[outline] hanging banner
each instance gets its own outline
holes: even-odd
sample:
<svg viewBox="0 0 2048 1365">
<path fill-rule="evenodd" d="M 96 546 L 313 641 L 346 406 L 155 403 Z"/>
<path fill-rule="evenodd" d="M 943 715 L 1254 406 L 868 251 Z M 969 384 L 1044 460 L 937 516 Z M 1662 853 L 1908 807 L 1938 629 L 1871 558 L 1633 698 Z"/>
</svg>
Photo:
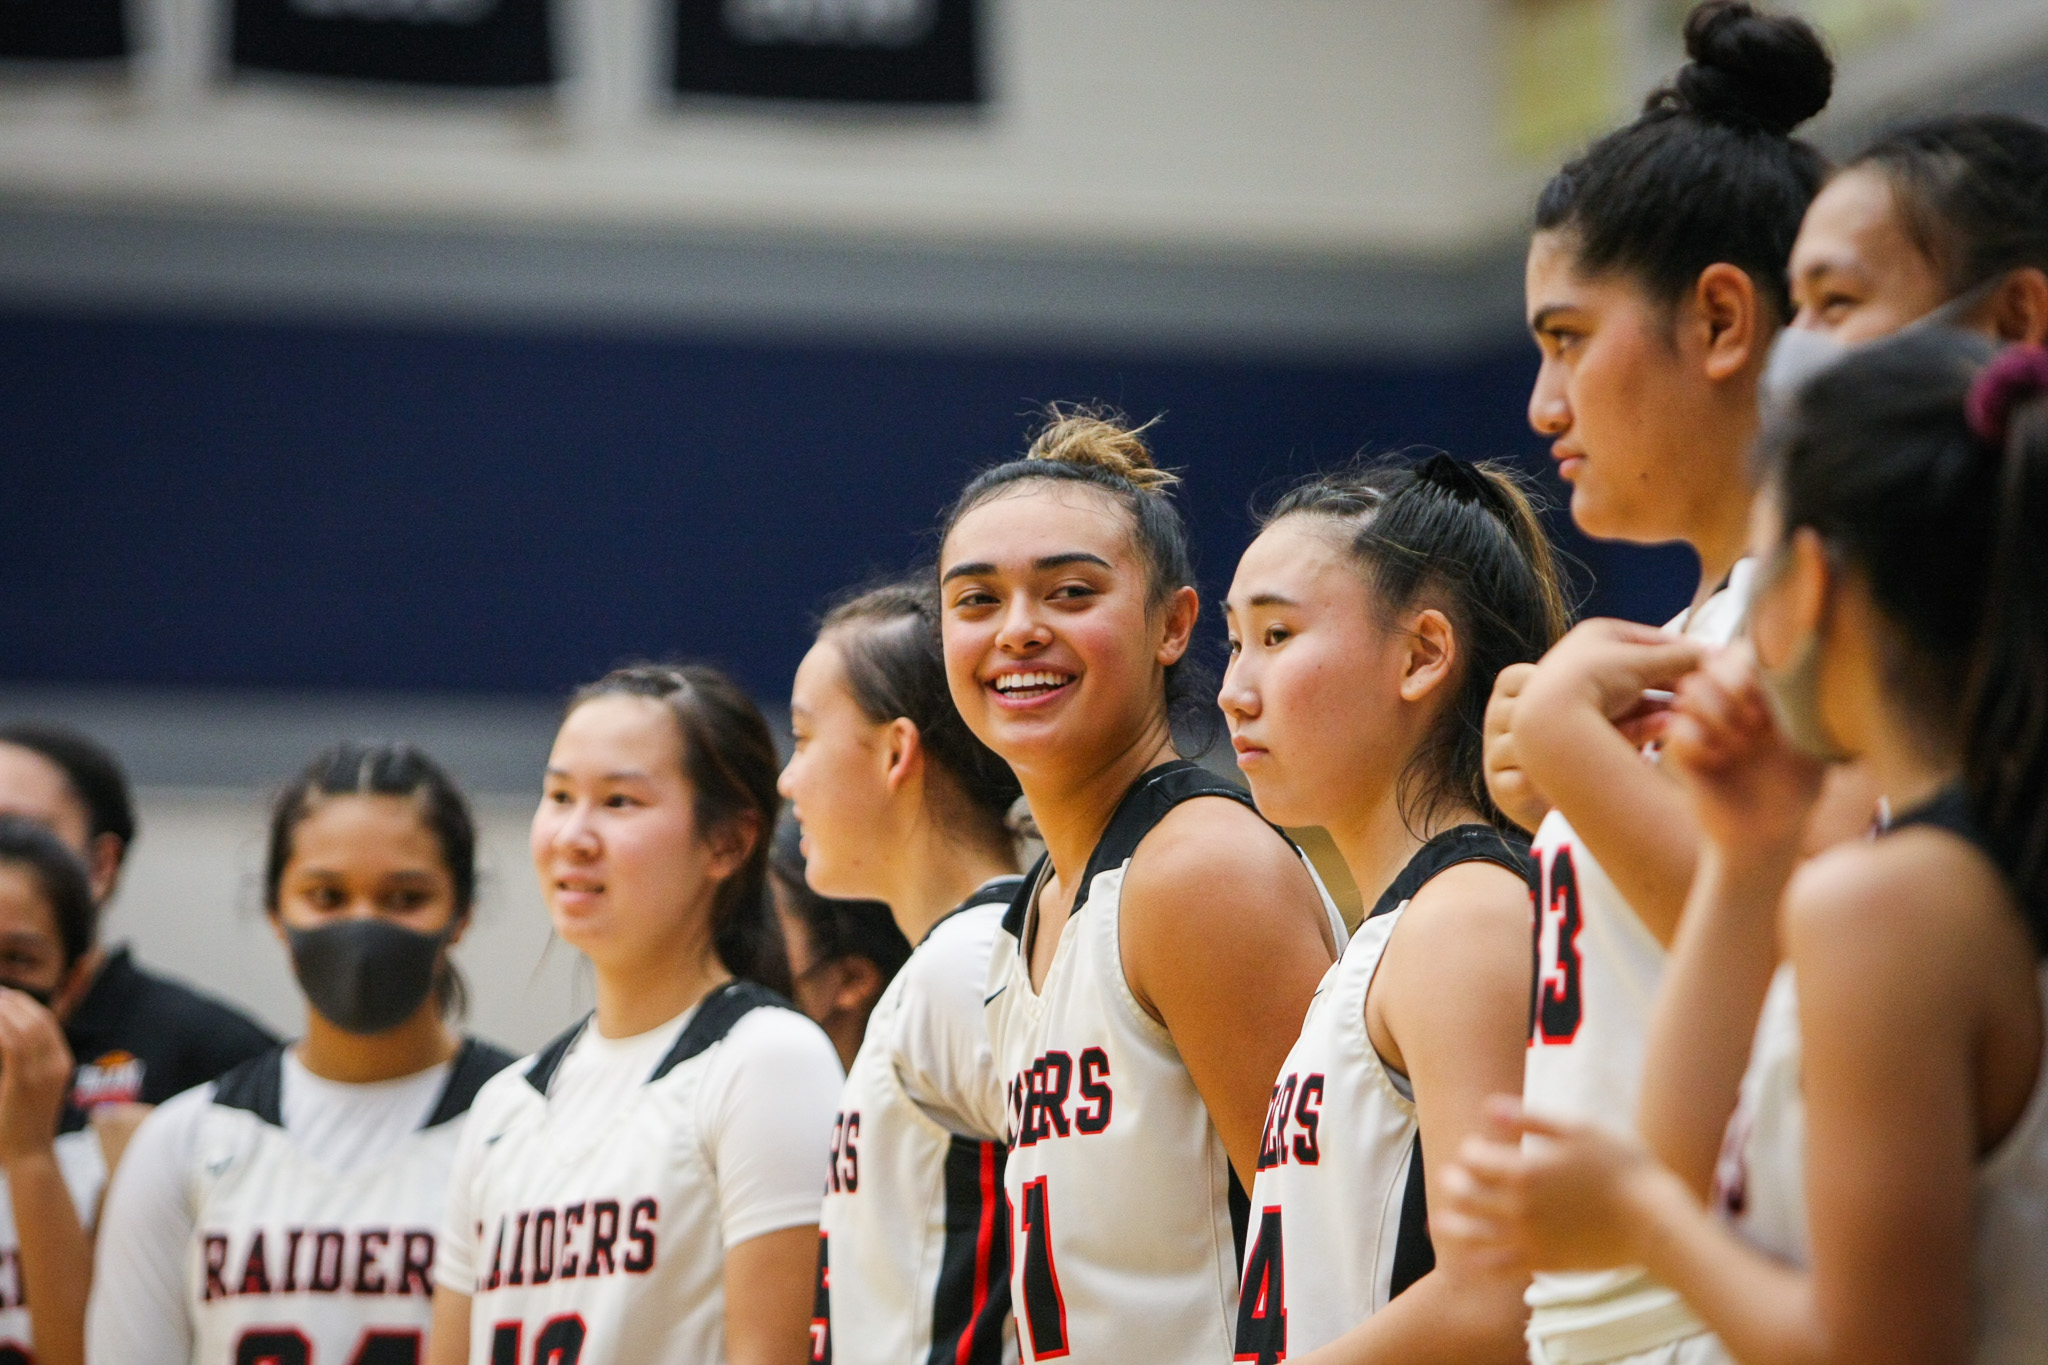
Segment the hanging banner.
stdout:
<svg viewBox="0 0 2048 1365">
<path fill-rule="evenodd" d="M 124 0 L 0 0 L 0 59 L 69 60 L 103 60 L 124 57 L 129 52 Z"/>
<path fill-rule="evenodd" d="M 439 86 L 516 87 L 550 83 L 554 73 L 547 0 L 233 0 L 233 62 L 240 68 Z"/>
<path fill-rule="evenodd" d="M 891 104 L 975 104 L 983 98 L 975 0 L 676 0 L 676 89 L 681 92 L 773 98 Z"/>
</svg>

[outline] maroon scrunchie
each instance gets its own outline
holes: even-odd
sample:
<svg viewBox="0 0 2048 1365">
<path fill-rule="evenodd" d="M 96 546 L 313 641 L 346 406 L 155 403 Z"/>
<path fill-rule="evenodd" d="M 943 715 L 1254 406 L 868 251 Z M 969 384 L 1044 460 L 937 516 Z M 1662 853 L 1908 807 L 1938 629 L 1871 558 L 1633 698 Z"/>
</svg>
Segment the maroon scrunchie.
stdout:
<svg viewBox="0 0 2048 1365">
<path fill-rule="evenodd" d="M 2006 441 L 2013 407 L 2048 392 L 2048 348 L 2029 345 L 2010 345 L 1975 378 L 1967 394 L 1965 414 L 1969 429 L 1980 440 L 2002 449 Z"/>
</svg>

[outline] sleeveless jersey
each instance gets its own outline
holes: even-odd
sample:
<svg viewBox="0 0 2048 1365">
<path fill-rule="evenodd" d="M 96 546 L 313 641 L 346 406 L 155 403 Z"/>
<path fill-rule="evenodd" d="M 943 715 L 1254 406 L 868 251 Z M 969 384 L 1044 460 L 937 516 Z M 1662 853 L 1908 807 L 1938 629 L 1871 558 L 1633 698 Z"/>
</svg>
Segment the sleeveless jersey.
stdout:
<svg viewBox="0 0 2048 1365">
<path fill-rule="evenodd" d="M 2043 1056 L 2030 1098 L 2013 1128 L 1979 1164 L 1974 1193 L 1974 1361 L 1979 1365 L 2035 1365 L 2048 1358 L 2048 1182 L 2048 1055 Z M 1805 1116 L 1800 1082 L 1801 1048 L 1796 980 L 1790 964 L 1783 964 L 1773 978 L 1716 1175 L 1715 1204 L 1747 1242 L 1780 1259 L 1803 1267 L 1811 1261 L 1805 1188 Z M 1983 844 L 1957 790 L 1891 825 L 1894 830 L 1916 823 L 1932 824 Z M 2036 969 L 2043 1009 L 2048 1012 L 2048 960 Z"/>
<path fill-rule="evenodd" d="M 4 1175 L 0 1175 L 0 1365 L 26 1365 L 33 1360 L 31 1324 L 21 1267 L 19 1242 L 10 1193 Z M 60 1134 L 55 1141 L 55 1154 L 61 1174 L 89 1238 L 93 1233 L 94 1215 L 108 1175 L 98 1134 L 87 1129 Z"/>
<path fill-rule="evenodd" d="M 282 1046 L 239 1065 L 220 1076 L 198 1129 L 197 1166 L 189 1174 L 196 1235 L 186 1258 L 185 1277 L 193 1331 L 193 1365 L 241 1365 L 253 1361 L 291 1365 L 374 1360 L 379 1365 L 417 1365 L 431 1317 L 432 1269 L 448 1176 L 463 1118 L 484 1082 L 513 1061 L 511 1055 L 469 1039 L 455 1055 L 436 1106 L 420 1129 L 385 1157 L 340 1174 L 295 1146 L 282 1118 Z"/>
<path fill-rule="evenodd" d="M 1668 956 L 1558 810 L 1549 812 L 1533 839 L 1535 960 L 1523 1101 L 1536 1113 L 1632 1129 L 1640 1091 L 1650 1013 Z M 1529 1292 L 1531 1348 L 1542 1360 L 1588 1362 L 1618 1359 L 1704 1330 L 1675 1293 L 1655 1284 L 1637 1267 L 1604 1271 L 1535 1275 Z M 1736 564 L 1724 589 L 1665 628 L 1718 646 L 1734 639 L 1746 611 L 1755 565 L 1747 559 Z"/>
<path fill-rule="evenodd" d="M 833 1155 L 820 1222 L 818 1313 L 813 1324 L 813 1361 L 842 1365 L 999 1365 L 1015 1358 L 1015 1337 L 1009 1329 L 1009 1230 L 1001 1195 L 1004 1162 L 1001 1089 L 990 1058 L 982 1000 L 990 953 L 1002 917 L 1023 879 L 1009 876 L 988 883 L 932 928 L 879 999 L 848 1075 L 834 1124 Z M 951 1072 L 948 1055 L 981 1055 L 977 1077 L 987 1093 L 950 1095 L 946 1123 L 912 1097 L 905 1078 Z M 964 1087 L 969 1077 L 945 1074 L 943 1083 Z"/>
<path fill-rule="evenodd" d="M 1213 795 L 1252 805 L 1246 793 L 1191 763 L 1175 760 L 1144 773 L 1120 802 L 1079 880 L 1075 905 L 1041 990 L 1032 988 L 1027 948 L 1035 903 L 1050 863 L 1042 858 L 1005 916 L 989 962 L 988 1017 L 999 1075 L 1005 1077 L 1010 1149 L 1004 1185 L 1013 1214 L 1012 1300 L 1024 1360 L 1147 1361 L 1163 1365 L 1205 1365 L 1230 1355 L 1247 1203 L 1213 1122 L 1166 1029 L 1142 1010 L 1124 977 L 1119 946 L 1119 897 L 1131 858 L 1144 837 L 1181 801 Z M 1324 896 L 1338 944 L 1345 940 L 1341 921 Z"/>
<path fill-rule="evenodd" d="M 807 1191 L 821 1175 L 838 1064 L 824 1035 L 780 996 L 756 984 L 734 979 L 702 999 L 656 1066 L 610 1120 L 574 1142 L 554 1125 L 550 1087 L 589 1018 L 498 1078 L 479 1096 L 457 1165 L 449 1218 L 470 1218 L 464 1266 L 451 1255 L 439 1283 L 471 1297 L 471 1361 L 478 1365 L 623 1365 L 671 1361 L 715 1365 L 724 1360 L 724 1236 L 721 1212 L 722 1185 L 714 1153 L 715 1102 L 705 1099 L 714 1064 L 734 1065 L 763 1088 L 815 1085 L 819 1074 L 830 1074 L 832 1087 L 801 1097 L 803 1150 L 817 1156 L 802 1178 Z"/>
<path fill-rule="evenodd" d="M 1468 861 L 1485 860 L 1527 877 L 1526 846 L 1510 843 L 1487 825 L 1465 825 L 1446 831 L 1424 845 L 1379 898 L 1313 997 L 1299 1039 L 1288 1055 L 1269 1105 L 1251 1198 L 1251 1232 L 1238 1305 L 1235 1359 L 1267 1365 L 1315 1349 L 1353 1329 L 1435 1266 L 1428 1230 L 1421 1146 L 1411 1084 L 1384 1064 L 1368 1035 L 1366 998 L 1387 944 L 1412 898 L 1441 871 Z M 1290 1245 L 1298 1250 L 1290 1266 L 1284 1252 Z"/>
</svg>

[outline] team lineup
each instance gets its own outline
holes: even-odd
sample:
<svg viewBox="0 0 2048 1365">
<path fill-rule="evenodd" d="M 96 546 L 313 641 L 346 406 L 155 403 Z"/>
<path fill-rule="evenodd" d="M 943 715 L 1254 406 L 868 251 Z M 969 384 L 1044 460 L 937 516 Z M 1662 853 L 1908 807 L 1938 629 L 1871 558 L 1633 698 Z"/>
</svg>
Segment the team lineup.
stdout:
<svg viewBox="0 0 2048 1365">
<path fill-rule="evenodd" d="M 337 743 L 286 784 L 272 805 L 260 890 L 305 1002 L 305 1033 L 288 1043 L 101 950 L 97 926 L 136 824 L 119 764 L 83 735 L 22 723 L 0 736 L 0 1365 L 931 1365 L 1516 1362 L 1550 1365 L 2048 1363 L 2048 128 L 2001 116 L 1945 116 L 1900 126 L 1836 165 L 1793 133 L 1828 104 L 1834 67 L 1804 21 L 1710 0 L 1686 19 L 1687 63 L 1641 112 L 1559 169 L 1536 202 L 1524 301 L 1541 362 L 1528 405 L 1589 536 L 1691 546 L 1701 570 L 1692 604 L 1665 627 L 1574 617 L 1568 575 L 1523 475 L 1440 451 L 1358 459 L 1269 499 L 1217 605 L 1198 593 L 1189 530 L 1143 426 L 1103 407 L 1050 406 L 1021 456 L 980 468 L 937 520 L 933 558 L 827 603 L 790 686 L 791 751 L 735 682 L 705 664 L 625 665 L 570 697 L 539 780 L 529 848 L 553 933 L 590 965 L 592 1014 L 524 1059 L 460 1030 L 466 987 L 449 960 L 477 898 L 477 832 L 464 792 L 408 743 Z M 1290 830 L 1323 832 L 1361 898 L 1349 920 Z M 1219 677 L 1196 662 L 1216 634 L 1229 646 Z"/>
</svg>

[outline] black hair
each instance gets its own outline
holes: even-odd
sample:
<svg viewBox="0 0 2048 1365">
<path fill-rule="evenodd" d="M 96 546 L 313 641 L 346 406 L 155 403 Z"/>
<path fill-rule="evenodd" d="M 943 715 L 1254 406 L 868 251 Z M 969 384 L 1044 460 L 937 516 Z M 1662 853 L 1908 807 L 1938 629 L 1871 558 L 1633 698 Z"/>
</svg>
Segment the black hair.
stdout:
<svg viewBox="0 0 2048 1365">
<path fill-rule="evenodd" d="M 1859 575 L 1899 638 L 1886 643 L 1886 685 L 1927 736 L 1961 754 L 1971 806 L 2013 882 L 2038 946 L 2048 953 L 2048 537 L 2048 399 L 2039 388 L 2013 406 L 1998 440 L 1973 432 L 1965 405 L 1994 348 L 1981 338 L 1939 329 L 1913 329 L 1855 350 L 1808 381 L 1771 419 L 1757 448 L 1766 484 L 1776 492 L 1785 529 L 1812 528 L 1834 561 Z"/>
<path fill-rule="evenodd" d="M 1793 313 L 1785 268 L 1805 210 L 1821 184 L 1827 167 L 1819 152 L 1788 134 L 1826 105 L 1832 90 L 1833 64 L 1814 29 L 1795 17 L 1763 15 L 1741 0 L 1707 0 L 1692 10 L 1683 28 L 1689 62 L 1670 85 L 1653 92 L 1636 121 L 1603 137 L 1556 173 L 1539 196 L 1534 226 L 1569 235 L 1580 268 L 1595 275 L 1618 271 L 1633 276 L 1660 302 L 1674 303 L 1692 289 L 1705 268 L 1724 261 L 1745 270 L 1782 325 Z"/>
<path fill-rule="evenodd" d="M 1401 774 L 1397 803 L 1411 830 L 1461 806 L 1474 809 L 1503 832 L 1516 829 L 1488 794 L 1482 767 L 1483 718 L 1497 675 L 1512 663 L 1536 661 L 1567 629 L 1570 614 L 1557 557 L 1521 477 L 1502 465 L 1464 463 L 1438 451 L 1425 460 L 1389 459 L 1311 478 L 1286 493 L 1259 519 L 1262 529 L 1288 517 L 1311 516 L 1332 520 L 1383 611 L 1391 617 L 1427 605 L 1442 610 L 1452 625 L 1461 662 L 1450 699 Z"/>
<path fill-rule="evenodd" d="M 0 742 L 34 752 L 62 771 L 74 795 L 87 812 L 90 838 L 112 833 L 120 840 L 123 858 L 135 838 L 137 823 L 131 789 L 120 763 L 110 751 L 84 733 L 60 725 L 36 722 L 20 722 L 0 727 Z"/>
<path fill-rule="evenodd" d="M 1910 123 L 1881 136 L 1853 158 L 1845 169 L 1868 167 L 1880 173 L 1891 188 L 1910 238 L 1941 274 L 1952 294 L 1959 294 L 2006 271 L 2030 266 L 2048 271 L 2048 128 L 2017 117 L 1979 114 L 1947 116 Z"/>
<path fill-rule="evenodd" d="M 50 908 L 61 946 L 66 974 L 89 950 L 95 938 L 97 912 L 86 868 L 74 852 L 43 824 L 22 816 L 0 814 L 0 865 L 18 866 L 31 874 Z"/>
<path fill-rule="evenodd" d="M 879 901 L 831 898 L 820 894 L 808 886 L 798 823 L 786 816 L 777 827 L 769 858 L 769 872 L 786 893 L 788 904 L 804 922 L 819 966 L 858 956 L 874 964 L 884 987 L 893 979 L 913 950 L 897 923 L 889 906 Z"/>
<path fill-rule="evenodd" d="M 964 515 L 1017 483 L 1036 480 L 1095 488 L 1111 498 L 1130 517 L 1133 542 L 1148 566 L 1148 602 L 1158 610 L 1180 589 L 1196 585 L 1186 522 L 1169 494 L 1179 476 L 1157 466 L 1143 435 L 1158 419 L 1134 426 L 1121 414 L 1106 406 L 1051 406 L 1023 456 L 984 469 L 970 480 L 939 521 L 940 545 Z M 1213 680 L 1197 658 L 1191 648 L 1165 670 L 1165 704 L 1178 751 L 1197 755 L 1211 746 L 1221 730 Z"/>
<path fill-rule="evenodd" d="M 740 687 L 719 670 L 703 664 L 637 664 L 619 668 L 573 694 L 568 711 L 606 696 L 636 696 L 660 703 L 674 719 L 681 741 L 683 772 L 695 795 L 694 817 L 700 834 L 743 823 L 750 827 L 748 852 L 738 869 L 718 885 L 713 902 L 714 947 L 728 971 L 787 995 L 790 991 L 789 967 L 782 937 L 766 897 L 765 880 L 769 847 L 782 801 L 776 787 L 781 765 L 773 736 L 760 710 Z"/>
<path fill-rule="evenodd" d="M 452 883 L 456 923 L 470 918 L 476 890 L 476 829 L 468 803 L 451 777 L 426 754 L 410 744 L 342 742 L 320 752 L 273 800 L 263 878 L 265 913 L 278 914 L 282 877 L 295 852 L 296 829 L 329 798 L 345 796 L 387 796 L 408 799 L 415 805 L 422 826 L 434 837 Z M 460 1017 L 467 1005 L 467 991 L 457 970 L 445 960 L 435 981 L 435 997 L 443 1015 Z"/>
<path fill-rule="evenodd" d="M 829 610 L 819 624 L 819 636 L 834 635 L 850 694 L 867 720 L 882 725 L 902 717 L 916 726 L 925 752 L 945 777 L 955 783 L 971 808 L 996 836 L 1006 832 L 1006 818 L 1022 789 L 1009 765 L 968 729 L 950 695 L 941 638 L 940 599 L 934 573 L 928 570 L 851 593 Z"/>
</svg>

